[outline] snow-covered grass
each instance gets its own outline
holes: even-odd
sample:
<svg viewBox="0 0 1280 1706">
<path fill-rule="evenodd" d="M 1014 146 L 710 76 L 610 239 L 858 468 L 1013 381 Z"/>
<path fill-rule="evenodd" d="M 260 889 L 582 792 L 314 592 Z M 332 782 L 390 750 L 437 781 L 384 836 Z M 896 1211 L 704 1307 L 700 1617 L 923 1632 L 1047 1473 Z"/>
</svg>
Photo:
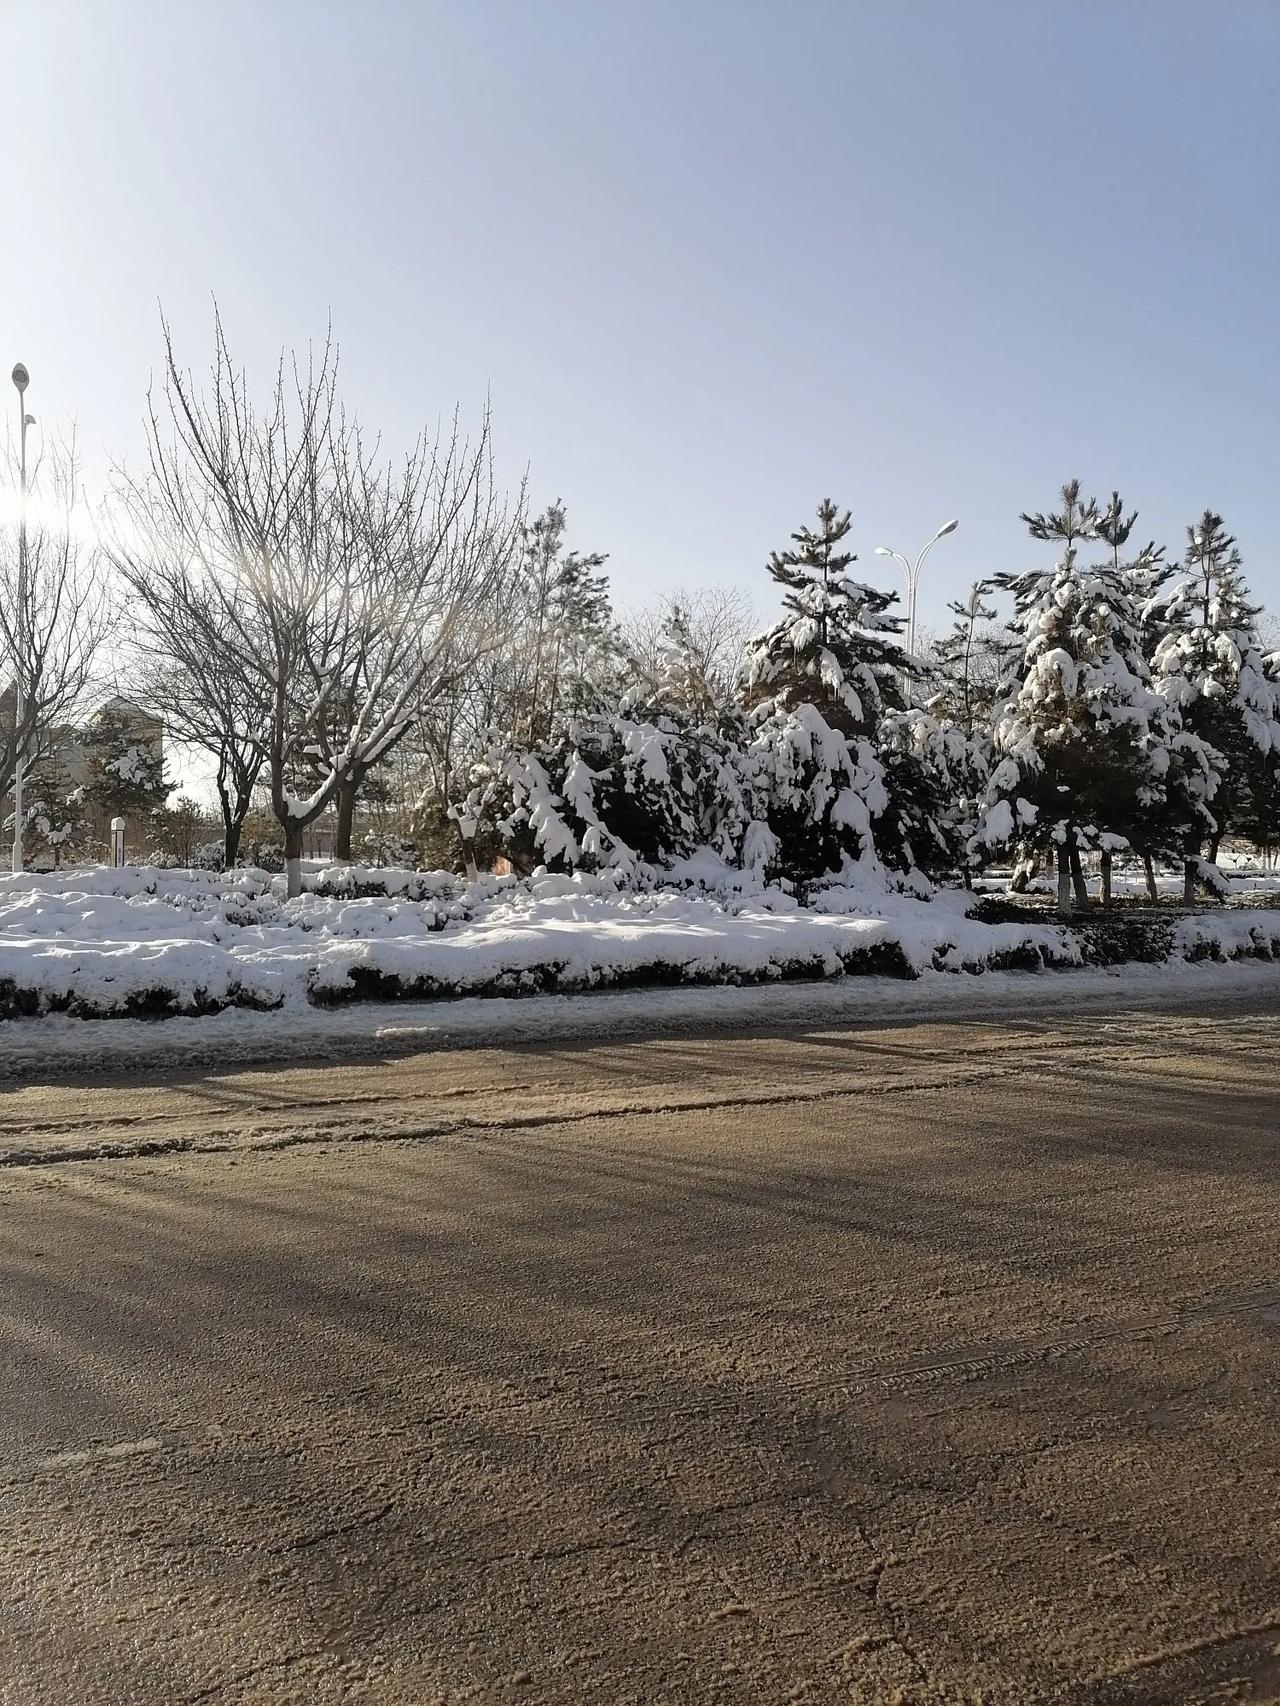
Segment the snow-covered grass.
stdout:
<svg viewBox="0 0 1280 1706">
<path fill-rule="evenodd" d="M 704 865 L 677 873 L 686 886 L 620 890 L 611 879 L 587 876 L 483 879 L 469 885 L 444 872 L 373 871 L 337 866 L 317 876 L 307 893 L 288 901 L 283 880 L 253 869 L 230 873 L 139 868 L 0 877 L 0 1018 L 19 1019 L 62 1013 L 75 1018 L 206 1017 L 232 1007 L 296 1013 L 368 1000 L 416 1001 L 698 985 L 726 986 L 840 979 L 852 975 L 914 979 L 944 974 L 1074 967 L 1131 958 L 1151 961 L 1280 957 L 1280 910 L 1213 911 L 1127 923 L 1109 919 L 1070 929 L 1050 918 L 989 922 L 969 916 L 976 896 L 945 890 L 926 901 L 871 885 L 827 888 L 805 909 L 778 888 L 742 887 L 742 875 Z"/>
</svg>

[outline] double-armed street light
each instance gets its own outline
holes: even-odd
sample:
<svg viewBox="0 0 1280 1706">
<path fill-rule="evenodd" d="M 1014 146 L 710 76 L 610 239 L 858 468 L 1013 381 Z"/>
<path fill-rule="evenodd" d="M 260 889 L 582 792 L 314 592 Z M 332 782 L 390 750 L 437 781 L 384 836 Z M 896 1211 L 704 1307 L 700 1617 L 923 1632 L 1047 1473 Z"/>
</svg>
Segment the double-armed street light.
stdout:
<svg viewBox="0 0 1280 1706">
<path fill-rule="evenodd" d="M 958 518 L 949 521 L 939 528 L 922 549 L 913 564 L 900 553 L 883 546 L 876 546 L 875 555 L 893 557 L 901 566 L 905 574 L 907 589 L 907 631 L 906 642 L 908 654 L 914 657 L 917 637 L 916 626 L 917 593 L 921 568 L 928 553 L 939 540 L 954 531 L 958 526 Z"/>
<path fill-rule="evenodd" d="M 14 814 L 14 832 L 12 850 L 12 871 L 16 874 L 23 870 L 23 789 L 25 758 L 25 740 L 23 728 L 25 712 L 25 672 L 28 641 L 26 630 L 27 604 L 27 540 L 26 517 L 27 486 L 26 443 L 27 426 L 36 424 L 25 408 L 25 395 L 29 382 L 29 374 L 24 364 L 17 362 L 10 376 L 18 393 L 20 424 L 20 495 L 14 691 L 15 719 L 15 760 L 13 794 Z"/>
</svg>

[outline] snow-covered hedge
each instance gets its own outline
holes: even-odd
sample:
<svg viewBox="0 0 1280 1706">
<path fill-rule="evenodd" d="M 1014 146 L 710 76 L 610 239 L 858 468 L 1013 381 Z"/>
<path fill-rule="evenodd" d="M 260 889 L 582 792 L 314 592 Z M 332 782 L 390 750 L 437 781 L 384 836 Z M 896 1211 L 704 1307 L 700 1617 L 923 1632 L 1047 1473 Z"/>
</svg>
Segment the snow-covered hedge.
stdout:
<svg viewBox="0 0 1280 1706">
<path fill-rule="evenodd" d="M 307 981 L 313 1001 L 521 994 L 678 984 L 739 984 L 871 974 L 913 978 L 926 969 L 967 970 L 1075 962 L 1078 957 L 1065 930 L 1050 924 L 987 925 L 970 921 L 959 911 L 902 897 L 884 898 L 881 914 L 807 911 L 776 890 L 727 902 L 710 896 L 664 891 L 629 895 L 588 879 L 548 875 L 517 886 L 496 898 L 468 923 L 428 944 L 381 936 L 358 943 L 327 943 Z"/>
<path fill-rule="evenodd" d="M 804 908 L 789 895 L 704 859 L 686 862 L 675 885 L 622 889 L 614 876 L 483 879 L 468 886 L 446 873 L 334 870 L 300 898 L 286 900 L 283 881 L 261 871 L 96 870 L 0 878 L 0 1018 L 62 1012 L 82 1017 L 200 1015 L 235 1006 L 266 1008 L 376 1000 L 496 996 L 670 985 L 734 985 L 869 974 L 896 977 L 1177 959 L 1280 958 L 1280 910 L 1216 910 L 1195 916 L 1121 914 L 1093 917 L 1075 929 L 1035 916 L 971 917 L 978 896 L 943 890 L 928 901 L 882 888 L 827 886 Z"/>
<path fill-rule="evenodd" d="M 413 901 L 432 901 L 447 906 L 459 900 L 467 886 L 453 872 L 442 870 L 422 871 L 402 868 L 349 865 L 329 865 L 317 872 L 309 885 L 312 892 L 327 896 L 351 898 L 390 897 Z"/>
<path fill-rule="evenodd" d="M 1280 960 L 1280 910 L 1268 909 L 1251 914 L 1243 910 L 1183 917 L 1174 926 L 1169 957 L 1193 961 L 1208 959 L 1218 961 L 1250 959 Z"/>
</svg>

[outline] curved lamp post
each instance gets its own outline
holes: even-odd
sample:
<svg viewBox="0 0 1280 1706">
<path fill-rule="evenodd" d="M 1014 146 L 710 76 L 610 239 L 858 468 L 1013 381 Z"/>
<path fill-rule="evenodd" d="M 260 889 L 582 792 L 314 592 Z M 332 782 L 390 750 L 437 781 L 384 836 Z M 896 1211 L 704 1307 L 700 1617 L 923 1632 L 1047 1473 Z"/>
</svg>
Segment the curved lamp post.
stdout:
<svg viewBox="0 0 1280 1706">
<path fill-rule="evenodd" d="M 875 555 L 893 557 L 903 569 L 907 588 L 907 652 L 914 657 L 916 644 L 916 623 L 917 593 L 921 569 L 925 558 L 934 545 L 942 538 L 955 531 L 959 524 L 957 518 L 949 521 L 939 528 L 922 549 L 913 564 L 899 552 L 880 546 L 875 547 Z"/>
</svg>

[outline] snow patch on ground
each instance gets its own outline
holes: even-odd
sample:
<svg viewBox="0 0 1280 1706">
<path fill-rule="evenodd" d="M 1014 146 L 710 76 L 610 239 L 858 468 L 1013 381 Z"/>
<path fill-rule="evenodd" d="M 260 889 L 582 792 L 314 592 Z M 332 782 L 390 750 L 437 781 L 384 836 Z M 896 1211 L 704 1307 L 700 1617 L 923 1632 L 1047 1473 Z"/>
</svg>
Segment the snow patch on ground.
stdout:
<svg viewBox="0 0 1280 1706">
<path fill-rule="evenodd" d="M 928 901 L 883 890 L 828 887 L 805 909 L 783 890 L 752 885 L 704 863 L 680 874 L 686 886 L 621 891 L 613 877 L 486 878 L 469 886 L 448 873 L 386 872 L 337 867 L 300 898 L 287 900 L 283 880 L 253 869 L 219 874 L 139 868 L 0 877 L 0 1065 L 6 1077 L 61 1056 L 113 1065 L 136 1058 L 259 1058 L 412 1039 L 525 1038 L 684 1018 L 713 1026 L 801 1016 L 863 1017 L 998 1000 L 1041 1002 L 1045 993 L 1007 968 L 1081 967 L 1082 937 L 1053 921 L 987 923 L 970 918 L 974 895 L 944 890 Z M 1165 915 L 1168 964 L 1072 972 L 1073 1001 L 1125 978 L 1133 990 L 1210 977 L 1209 961 L 1280 959 L 1280 910 L 1213 909 L 1189 916 Z"/>
<path fill-rule="evenodd" d="M 374 873 L 335 872 L 324 887 L 288 901 L 278 880 L 256 871 L 231 875 L 139 869 L 0 879 L 0 1013 L 22 1017 L 62 1011 L 78 1017 L 203 1015 L 229 1007 L 290 1008 L 311 1001 L 334 1003 L 361 997 L 441 997 L 585 990 L 633 983 L 720 984 L 884 971 L 910 976 L 936 965 L 957 970 L 1015 963 L 1074 963 L 1080 956 L 1068 933 L 1053 923 L 983 925 L 965 917 L 964 906 L 866 890 L 827 889 L 810 910 L 776 887 L 749 893 L 688 888 L 622 892 L 610 878 L 552 876 L 461 884 L 446 873 L 388 873 L 373 894 Z"/>
<path fill-rule="evenodd" d="M 514 1002 L 475 998 L 444 1002 L 366 1003 L 329 1011 L 304 1005 L 274 1013 L 229 1009 L 208 1017 L 150 1021 L 119 1019 L 88 1025 L 64 1015 L 13 1021 L 0 1028 L 0 1081 L 125 1071 L 135 1067 L 191 1073 L 288 1059 L 328 1060 L 446 1048 L 557 1044 L 763 1028 L 839 1027 L 936 1021 L 1016 1023 L 1023 1015 L 1128 1010 L 1186 1002 L 1226 1009 L 1234 1002 L 1280 1002 L 1280 966 L 1249 960 L 1080 969 L 1063 978 L 991 971 L 979 980 L 928 970 L 916 982 L 872 976 L 822 983 L 793 983 L 740 987 L 616 991 L 586 995 L 545 995 Z"/>
</svg>

